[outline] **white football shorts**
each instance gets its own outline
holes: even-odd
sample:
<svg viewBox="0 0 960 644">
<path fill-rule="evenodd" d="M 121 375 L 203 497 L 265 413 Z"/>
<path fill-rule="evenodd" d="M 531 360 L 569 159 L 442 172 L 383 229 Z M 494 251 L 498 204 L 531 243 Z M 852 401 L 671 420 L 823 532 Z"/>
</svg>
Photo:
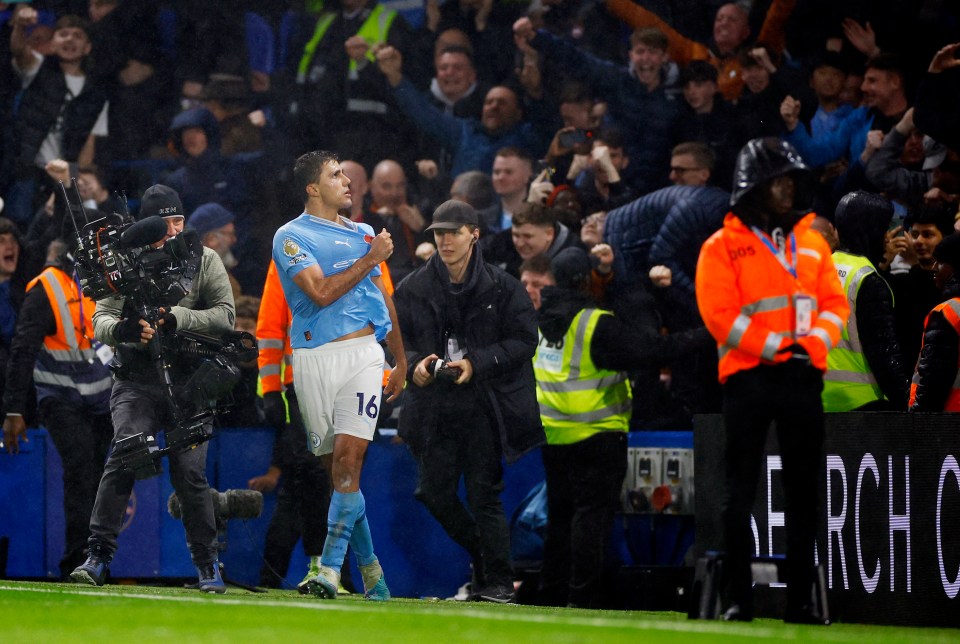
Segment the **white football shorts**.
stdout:
<svg viewBox="0 0 960 644">
<path fill-rule="evenodd" d="M 317 456 L 333 453 L 335 434 L 346 434 L 370 441 L 374 435 L 381 402 L 384 353 L 373 334 L 337 342 L 330 342 L 319 347 L 306 349 L 295 349 L 293 355 L 293 371 L 295 388 L 311 451 Z"/>
</svg>

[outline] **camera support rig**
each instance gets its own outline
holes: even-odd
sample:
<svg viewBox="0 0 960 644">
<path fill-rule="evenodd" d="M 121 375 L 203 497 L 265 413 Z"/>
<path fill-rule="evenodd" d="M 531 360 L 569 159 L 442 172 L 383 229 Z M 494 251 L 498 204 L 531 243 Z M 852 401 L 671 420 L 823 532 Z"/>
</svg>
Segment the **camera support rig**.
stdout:
<svg viewBox="0 0 960 644">
<path fill-rule="evenodd" d="M 124 467 L 134 472 L 137 479 L 149 478 L 162 472 L 159 459 L 175 451 L 194 448 L 211 438 L 218 410 L 217 398 L 229 392 L 240 378 L 239 369 L 232 363 L 256 358 L 256 340 L 248 333 L 227 333 L 227 341 L 187 331 L 167 333 L 159 322 L 167 309 L 186 296 L 200 270 L 203 248 L 196 233 L 189 231 L 165 240 L 166 224 L 159 216 L 129 224 L 129 213 L 113 215 L 120 221 L 110 224 L 106 217 L 89 222 L 74 178 L 73 189 L 77 203 L 72 203 L 64 183 L 60 183 L 61 193 L 76 232 L 75 269 L 84 295 L 95 300 L 121 295 L 130 302 L 134 311 L 156 331 L 146 346 L 163 390 L 163 396 L 175 425 L 164 432 L 166 445 L 160 448 L 155 437 L 141 433 L 116 441 L 115 451 Z M 185 395 L 197 411 L 189 415 L 184 414 L 178 401 L 168 356 L 171 351 L 180 351 L 180 344 L 186 345 L 193 356 L 205 359 L 184 387 Z M 82 229 L 77 226 L 77 213 L 85 223 Z"/>
</svg>

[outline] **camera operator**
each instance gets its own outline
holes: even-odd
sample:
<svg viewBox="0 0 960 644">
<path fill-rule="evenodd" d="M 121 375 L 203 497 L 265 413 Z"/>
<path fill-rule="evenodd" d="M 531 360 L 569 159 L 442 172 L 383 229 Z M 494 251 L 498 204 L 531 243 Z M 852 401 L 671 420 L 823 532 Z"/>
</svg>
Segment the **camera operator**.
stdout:
<svg viewBox="0 0 960 644">
<path fill-rule="evenodd" d="M 503 488 L 502 457 L 511 463 L 545 441 L 536 399 L 532 360 L 538 342 L 536 314 L 522 284 L 502 270 L 484 262 L 478 245 L 479 223 L 475 209 L 460 201 L 447 201 L 436 209 L 431 227 L 439 251 L 398 286 L 394 295 L 413 385 L 407 388 L 398 430 L 419 462 L 419 486 L 415 496 L 423 502 L 453 540 L 466 549 L 473 559 L 474 577 L 471 583 L 475 598 L 501 603 L 513 601 L 513 584 L 507 523 L 499 496 Z M 464 476 L 469 512 L 458 497 L 459 477 Z"/>
<path fill-rule="evenodd" d="M 218 336 L 233 330 L 235 311 L 230 282 L 219 255 L 209 248 L 204 248 L 200 267 L 188 294 L 174 307 L 160 310 L 161 316 L 155 326 L 141 317 L 125 297 L 108 297 L 99 302 L 93 320 L 95 336 L 99 341 L 117 347 L 117 357 L 113 366 L 116 380 L 110 402 L 114 431 L 114 447 L 119 440 L 142 432 L 148 436 L 173 427 L 175 420 L 165 395 L 165 387 L 146 346 L 158 331 L 163 335 L 182 330 Z M 205 470 L 207 446 L 203 443 L 193 449 L 175 450 L 169 454 L 171 482 L 182 505 L 182 516 L 192 560 L 197 569 L 200 591 L 222 593 L 227 590 L 220 575 L 217 559 L 217 529 Z M 123 515 L 135 481 L 134 472 L 124 468 L 115 448 L 105 466 L 90 521 L 89 554 L 87 560 L 73 571 L 70 578 L 76 583 L 103 585 L 107 568 L 115 552 Z M 139 217 L 161 216 L 167 224 L 166 235 L 151 246 L 158 248 L 184 230 L 184 211 L 179 195 L 169 187 L 155 184 L 144 193 Z M 171 366 L 171 376 L 176 386 L 189 374 L 179 367 L 174 356 L 165 356 Z"/>
</svg>

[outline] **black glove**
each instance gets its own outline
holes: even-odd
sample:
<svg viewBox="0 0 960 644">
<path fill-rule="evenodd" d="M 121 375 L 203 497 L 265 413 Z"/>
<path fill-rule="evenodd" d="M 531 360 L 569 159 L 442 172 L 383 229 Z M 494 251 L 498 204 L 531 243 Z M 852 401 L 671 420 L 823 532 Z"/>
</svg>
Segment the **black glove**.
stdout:
<svg viewBox="0 0 960 644">
<path fill-rule="evenodd" d="M 265 421 L 269 426 L 277 428 L 283 428 L 286 422 L 286 407 L 281 392 L 275 391 L 273 392 L 267 392 L 263 394 L 263 408 Z"/>
<path fill-rule="evenodd" d="M 131 316 L 120 320 L 113 330 L 113 336 L 119 343 L 137 343 L 141 342 L 141 336 L 143 328 L 140 324 L 141 317 L 137 316 Z"/>
<path fill-rule="evenodd" d="M 173 313 L 168 312 L 161 316 L 160 320 L 162 321 L 162 327 L 165 333 L 174 333 L 177 328 L 177 320 Z"/>
<path fill-rule="evenodd" d="M 809 354 L 803 346 L 797 343 L 793 343 L 784 348 L 777 351 L 778 354 L 791 353 L 791 360 L 798 360 L 806 363 L 810 362 Z"/>
</svg>

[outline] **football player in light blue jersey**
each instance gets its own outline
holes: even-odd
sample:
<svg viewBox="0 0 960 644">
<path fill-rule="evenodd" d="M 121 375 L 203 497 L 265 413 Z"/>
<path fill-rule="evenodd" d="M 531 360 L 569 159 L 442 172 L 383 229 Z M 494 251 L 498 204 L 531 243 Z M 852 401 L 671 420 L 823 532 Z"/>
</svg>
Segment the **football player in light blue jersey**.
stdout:
<svg viewBox="0 0 960 644">
<path fill-rule="evenodd" d="M 302 155 L 295 164 L 294 175 L 305 201 L 304 214 L 278 229 L 274 239 L 273 256 L 293 319 L 291 333 L 294 381 L 311 449 L 319 456 L 331 474 L 333 490 L 328 517 L 328 531 L 317 576 L 307 584 L 310 592 L 322 598 L 335 598 L 347 545 L 352 546 L 363 580 L 366 599 L 387 600 L 390 595 L 374 551 L 359 481 L 365 452 L 375 430 L 382 395 L 392 402 L 404 388 L 407 364 L 394 305 L 381 280 L 379 266 L 394 251 L 390 234 L 385 230 L 376 235 L 368 225 L 354 223 L 338 214 L 351 207 L 350 179 L 343 173 L 335 154 L 321 151 Z M 386 385 L 382 386 L 384 353 L 377 341 L 384 338 L 396 361 Z"/>
</svg>

